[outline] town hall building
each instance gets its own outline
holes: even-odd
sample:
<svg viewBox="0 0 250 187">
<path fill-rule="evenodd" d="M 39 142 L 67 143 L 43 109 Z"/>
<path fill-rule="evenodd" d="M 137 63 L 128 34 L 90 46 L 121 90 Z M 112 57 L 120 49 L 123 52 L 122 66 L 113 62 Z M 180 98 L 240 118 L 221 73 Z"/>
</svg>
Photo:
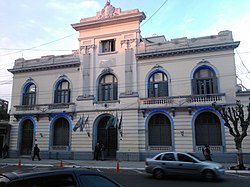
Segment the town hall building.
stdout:
<svg viewBox="0 0 250 187">
<path fill-rule="evenodd" d="M 10 145 L 9 156 L 13 157 L 30 156 L 35 143 L 39 145 L 42 158 L 65 159 L 93 159 L 93 153 L 96 143 L 102 143 L 105 147 L 105 159 L 118 160 L 142 160 L 159 152 L 166 151 L 185 151 L 201 155 L 201 149 L 205 144 L 209 144 L 215 160 L 231 159 L 235 162 L 236 152 L 233 138 L 224 126 L 223 120 L 211 105 L 215 102 L 223 106 L 233 106 L 238 98 L 247 104 L 250 93 L 244 94 L 237 89 L 236 72 L 234 50 L 239 46 L 240 42 L 234 41 L 231 31 L 222 31 L 215 35 L 193 38 L 179 38 L 168 40 L 164 36 L 142 37 L 140 31 L 140 23 L 147 18 L 145 14 L 137 9 L 123 11 L 107 2 L 104 8 L 93 17 L 83 18 L 77 23 L 71 25 L 74 30 L 79 33 L 79 49 L 69 54 L 57 56 L 49 55 L 36 59 L 26 60 L 22 58 L 16 60 L 13 68 L 8 70 L 13 74 L 13 84 L 10 120 L 11 128 L 9 144 Z M 249 155 L 250 151 L 250 138 L 246 137 L 243 143 L 243 152 Z"/>
</svg>

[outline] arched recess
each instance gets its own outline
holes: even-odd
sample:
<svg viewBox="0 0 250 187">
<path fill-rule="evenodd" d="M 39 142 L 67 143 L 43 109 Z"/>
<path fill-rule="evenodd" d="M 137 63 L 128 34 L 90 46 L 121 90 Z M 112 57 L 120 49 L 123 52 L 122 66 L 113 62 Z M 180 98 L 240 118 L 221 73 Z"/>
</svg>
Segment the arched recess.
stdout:
<svg viewBox="0 0 250 187">
<path fill-rule="evenodd" d="M 33 147 L 35 128 L 35 121 L 31 118 L 25 118 L 21 120 L 20 124 L 19 135 L 20 133 L 19 143 L 20 151 L 20 155 L 31 155 Z"/>
<path fill-rule="evenodd" d="M 107 113 L 99 116 L 97 118 L 94 123 L 93 134 L 93 151 L 97 142 L 99 143 L 103 143 L 105 147 L 105 151 L 104 153 L 105 159 L 115 160 L 116 158 L 116 152 L 118 149 L 118 137 L 117 128 L 111 125 L 112 126 L 108 126 L 108 120 L 112 117 L 116 117 L 112 115 Z"/>
<path fill-rule="evenodd" d="M 148 116 L 147 121 L 146 119 L 147 124 L 147 128 L 146 133 L 147 131 L 146 140 L 146 145 L 148 146 L 148 150 L 159 151 L 159 150 L 163 150 L 170 151 L 174 149 L 173 126 L 173 122 L 170 116 L 163 112 L 154 112 Z"/>
<path fill-rule="evenodd" d="M 37 96 L 38 92 L 37 89 L 38 91 L 37 85 L 34 81 L 34 80 L 30 78 L 30 80 L 29 78 L 23 86 L 22 89 L 21 100 L 21 104 L 24 105 L 33 105 L 37 104 Z"/>
<path fill-rule="evenodd" d="M 157 65 L 147 74 L 145 82 L 146 84 L 146 94 L 148 98 L 157 97 L 162 97 L 171 95 L 170 90 L 170 76 L 167 71 L 162 68 L 161 66 Z"/>
<path fill-rule="evenodd" d="M 202 109 L 194 114 L 192 122 L 193 130 L 193 135 L 194 151 L 196 151 L 200 152 L 202 148 L 205 144 L 209 144 L 212 151 L 215 152 L 223 152 L 223 147 L 225 146 L 224 137 L 225 139 L 224 132 L 224 127 L 222 124 L 222 120 L 214 110 L 208 108 L 203 110 Z"/>
<path fill-rule="evenodd" d="M 96 97 L 98 101 L 114 101 L 118 100 L 118 80 L 116 75 L 114 74 L 112 69 L 108 68 L 109 69 L 105 69 L 97 79 L 97 97 Z"/>
<path fill-rule="evenodd" d="M 206 61 L 203 61 L 199 63 L 198 64 L 192 71 L 191 74 L 192 85 L 191 83 L 192 90 L 192 94 L 195 95 L 214 94 L 219 93 L 219 86 L 218 81 L 219 83 L 218 77 L 217 79 L 218 74 L 215 68 L 210 63 Z"/>
<path fill-rule="evenodd" d="M 54 84 L 53 89 L 53 97 L 52 97 L 54 101 L 52 102 L 57 103 L 70 103 L 71 101 L 71 93 L 73 89 L 72 88 L 72 83 L 66 75 L 61 75 L 58 79 Z"/>
<path fill-rule="evenodd" d="M 72 121 L 68 115 L 62 114 L 57 114 L 57 115 L 52 118 L 54 119 L 51 119 L 50 128 L 50 149 L 53 150 L 55 150 L 70 151 L 71 139 Z"/>
</svg>

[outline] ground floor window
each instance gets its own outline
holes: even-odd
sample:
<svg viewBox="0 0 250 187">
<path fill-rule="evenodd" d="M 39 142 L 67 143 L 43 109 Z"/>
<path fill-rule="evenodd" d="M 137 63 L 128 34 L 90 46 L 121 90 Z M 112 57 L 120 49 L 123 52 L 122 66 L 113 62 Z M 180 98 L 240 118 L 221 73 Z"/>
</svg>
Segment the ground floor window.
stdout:
<svg viewBox="0 0 250 187">
<path fill-rule="evenodd" d="M 53 127 L 53 146 L 69 146 L 69 123 L 67 119 L 63 118 L 59 118 L 54 122 Z"/>
<path fill-rule="evenodd" d="M 30 155 L 32 151 L 33 145 L 34 126 L 34 125 L 31 119 L 26 119 L 22 122 L 21 127 L 21 155 Z"/>
<path fill-rule="evenodd" d="M 148 142 L 149 146 L 171 146 L 172 144 L 171 128 L 171 124 L 169 119 L 166 115 L 162 114 L 155 114 L 149 119 L 148 128 Z"/>
<path fill-rule="evenodd" d="M 195 134 L 196 146 L 203 146 L 206 144 L 208 144 L 214 146 L 220 146 L 222 145 L 222 141 L 221 128 L 220 120 L 218 117 L 218 116 L 211 112 L 201 112 L 203 113 L 199 114 L 195 120 Z"/>
</svg>

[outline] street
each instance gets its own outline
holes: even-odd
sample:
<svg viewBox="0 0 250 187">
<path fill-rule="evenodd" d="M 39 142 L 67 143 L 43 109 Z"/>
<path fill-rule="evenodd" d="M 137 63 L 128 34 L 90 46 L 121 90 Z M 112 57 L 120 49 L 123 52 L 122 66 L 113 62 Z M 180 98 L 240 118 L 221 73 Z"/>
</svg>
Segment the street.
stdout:
<svg viewBox="0 0 250 187">
<path fill-rule="evenodd" d="M 197 178 L 180 178 L 174 177 L 168 178 L 161 180 L 156 180 L 150 175 L 146 173 L 142 170 L 130 169 L 122 169 L 118 172 L 114 169 L 106 169 L 92 169 L 112 178 L 121 184 L 126 187 L 138 187 L 136 186 L 151 187 L 165 186 L 167 185 L 173 187 L 192 187 L 201 187 L 199 186 L 208 187 L 212 186 L 215 187 L 233 187 L 237 186 L 244 187 L 248 187 L 250 182 L 250 174 L 231 174 L 227 173 L 223 178 L 217 181 L 213 182 L 206 182 L 201 179 Z M 0 173 L 11 171 L 17 171 L 19 170 L 17 166 L 4 165 L 0 165 Z M 27 166 L 20 168 L 23 170 L 42 170 L 47 169 L 52 167 L 42 167 L 32 166 L 28 167 Z"/>
</svg>

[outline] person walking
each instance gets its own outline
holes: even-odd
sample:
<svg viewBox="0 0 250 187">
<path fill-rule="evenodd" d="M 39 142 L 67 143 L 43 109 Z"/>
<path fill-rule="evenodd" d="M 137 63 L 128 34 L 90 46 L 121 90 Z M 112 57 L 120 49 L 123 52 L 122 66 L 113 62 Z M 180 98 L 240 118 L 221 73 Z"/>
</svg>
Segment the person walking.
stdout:
<svg viewBox="0 0 250 187">
<path fill-rule="evenodd" d="M 101 145 L 101 160 L 104 161 L 104 155 L 105 147 L 103 143 Z"/>
<path fill-rule="evenodd" d="M 3 159 L 7 158 L 9 147 L 6 143 L 5 143 L 2 149 L 2 157 Z"/>
<path fill-rule="evenodd" d="M 38 159 L 40 162 L 41 159 L 39 154 L 40 152 L 40 150 L 37 144 L 35 144 L 33 157 L 32 158 L 33 161 L 36 155 Z"/>
<path fill-rule="evenodd" d="M 205 144 L 205 145 L 202 150 L 203 154 L 205 158 L 205 160 L 207 160 L 212 161 L 211 157 L 211 153 L 210 148 L 208 144 Z"/>
<path fill-rule="evenodd" d="M 98 142 L 95 147 L 94 152 L 94 159 L 97 160 L 99 159 L 99 157 L 101 150 L 99 142 Z"/>
</svg>

